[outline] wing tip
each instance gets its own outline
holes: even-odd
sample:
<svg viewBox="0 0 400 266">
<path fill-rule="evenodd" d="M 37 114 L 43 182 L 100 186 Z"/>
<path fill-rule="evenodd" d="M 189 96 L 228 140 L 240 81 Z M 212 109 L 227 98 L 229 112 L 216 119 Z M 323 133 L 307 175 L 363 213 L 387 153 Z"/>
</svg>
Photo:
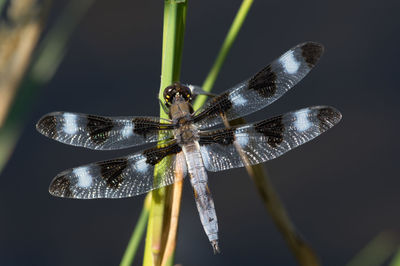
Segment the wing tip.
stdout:
<svg viewBox="0 0 400 266">
<path fill-rule="evenodd" d="M 314 67 L 319 60 L 322 55 L 324 51 L 324 46 L 321 44 L 316 42 L 310 41 L 309 42 L 305 42 L 299 45 L 302 51 L 302 55 L 305 61 L 308 65 L 310 68 Z"/>
<path fill-rule="evenodd" d="M 36 124 L 36 130 L 40 133 L 48 137 L 54 138 L 52 137 L 54 137 L 56 133 L 57 121 L 56 117 L 53 113 L 49 113 L 39 119 L 39 120 Z"/>
<path fill-rule="evenodd" d="M 71 198 L 72 196 L 72 192 L 70 188 L 71 182 L 70 184 L 70 180 L 65 176 L 67 175 L 60 175 L 62 174 L 58 175 L 54 178 L 49 187 L 49 193 L 54 196 L 59 197 Z"/>
<path fill-rule="evenodd" d="M 340 111 L 334 107 L 328 106 L 318 106 L 318 113 L 317 115 L 318 119 L 324 127 L 326 127 L 325 131 L 326 130 L 332 127 L 340 122 L 342 118 L 342 115 Z"/>
</svg>

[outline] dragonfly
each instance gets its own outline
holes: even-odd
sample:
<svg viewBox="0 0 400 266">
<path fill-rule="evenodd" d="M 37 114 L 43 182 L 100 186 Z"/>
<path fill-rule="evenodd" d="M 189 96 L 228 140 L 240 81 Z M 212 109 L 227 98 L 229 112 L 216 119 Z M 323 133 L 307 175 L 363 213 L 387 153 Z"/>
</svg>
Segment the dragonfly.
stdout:
<svg viewBox="0 0 400 266">
<path fill-rule="evenodd" d="M 216 211 L 208 183 L 207 171 L 215 172 L 262 163 L 280 156 L 290 150 L 313 139 L 338 123 L 342 116 L 338 110 L 329 106 L 318 106 L 308 107 L 256 122 L 242 125 L 229 126 L 225 123 L 255 112 L 267 106 L 279 98 L 307 75 L 321 57 L 324 49 L 321 44 L 314 42 L 306 42 L 293 47 L 253 76 L 219 95 L 212 97 L 198 110 L 193 109 L 192 104 L 196 95 L 204 93 L 199 86 L 186 85 L 176 82 L 164 89 L 162 106 L 168 111 L 169 119 L 145 116 L 130 116 L 108 117 L 68 112 L 55 112 L 47 114 L 40 119 L 36 127 L 39 132 L 47 137 L 66 144 L 97 150 L 116 150 L 151 143 L 158 143 L 153 147 L 122 157 L 72 168 L 59 173 L 51 182 L 49 191 L 53 196 L 78 199 L 121 198 L 136 196 L 180 181 L 189 174 L 196 204 L 202 225 L 215 253 L 220 252 Z M 157 166 L 160 170 L 156 179 L 153 172 Z"/>
</svg>

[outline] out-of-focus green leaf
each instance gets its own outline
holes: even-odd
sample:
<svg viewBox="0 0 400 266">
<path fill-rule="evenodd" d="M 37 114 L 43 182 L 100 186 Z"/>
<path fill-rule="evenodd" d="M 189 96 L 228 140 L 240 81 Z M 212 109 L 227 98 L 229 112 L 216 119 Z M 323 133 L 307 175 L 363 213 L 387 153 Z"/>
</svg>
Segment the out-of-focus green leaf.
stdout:
<svg viewBox="0 0 400 266">
<path fill-rule="evenodd" d="M 66 52 L 69 39 L 79 23 L 86 13 L 89 8 L 95 1 L 91 0 L 79 1 L 81 0 L 71 0 L 67 5 L 53 27 L 49 31 L 35 53 L 32 63 L 19 88 L 14 102 L 11 108 L 3 126 L 0 130 L 0 143 L 5 143 L 8 145 L 2 147 L 0 158 L 0 172 L 1 172 L 12 152 L 15 146 L 23 128 L 23 124 L 28 112 L 32 107 L 36 95 L 41 87 L 52 78 L 63 58 Z"/>
<path fill-rule="evenodd" d="M 400 246 L 397 251 L 389 265 L 390 266 L 400 266 Z"/>
<path fill-rule="evenodd" d="M 379 234 L 373 239 L 361 250 L 359 252 L 346 266 L 378 266 L 382 265 L 394 253 L 397 248 L 398 250 L 399 243 L 399 239 L 395 233 L 390 231 L 384 231 Z"/>
<path fill-rule="evenodd" d="M 6 2 L 6 0 L 0 0 L 0 14 L 1 12 L 2 11 L 4 6 Z"/>
</svg>

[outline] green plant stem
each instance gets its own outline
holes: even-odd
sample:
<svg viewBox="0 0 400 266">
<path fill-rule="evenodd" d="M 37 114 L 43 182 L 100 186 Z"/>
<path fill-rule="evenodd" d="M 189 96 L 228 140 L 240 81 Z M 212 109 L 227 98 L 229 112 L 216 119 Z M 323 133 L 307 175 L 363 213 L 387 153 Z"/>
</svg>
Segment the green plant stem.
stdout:
<svg viewBox="0 0 400 266">
<path fill-rule="evenodd" d="M 179 81 L 182 54 L 183 50 L 183 44 L 186 15 L 186 11 L 187 1 L 164 0 L 164 18 L 163 35 L 162 58 L 161 80 L 159 96 L 160 100 L 164 102 L 163 95 L 164 88 L 176 81 Z M 165 245 L 166 241 L 165 237 L 167 232 L 170 229 L 165 226 L 168 222 L 169 213 L 165 211 L 167 199 L 171 198 L 171 194 L 173 190 L 173 186 L 156 190 L 152 192 L 152 197 L 150 215 L 148 223 L 144 257 L 143 265 L 157 265 L 161 264 L 162 256 L 162 252 L 166 249 Z M 156 167 L 155 172 L 155 180 L 159 179 L 162 175 L 164 169 L 160 167 Z M 160 113 L 160 117 L 167 118 L 167 115 L 161 107 Z M 174 259 L 167 259 L 168 265 L 172 265 Z"/>
<path fill-rule="evenodd" d="M 145 199 L 145 201 L 140 215 L 130 240 L 124 254 L 120 265 L 123 266 L 127 266 L 132 265 L 136 252 L 144 234 L 144 232 L 146 228 L 146 224 L 148 220 L 150 210 L 151 194 L 152 193 L 148 193 Z"/>
<path fill-rule="evenodd" d="M 247 172 L 252 179 L 264 204 L 274 223 L 282 235 L 295 258 L 298 264 L 304 266 L 316 266 L 320 265 L 319 259 L 314 251 L 310 246 L 297 231 L 286 210 L 271 182 L 262 164 L 246 167 Z"/>
<path fill-rule="evenodd" d="M 229 52 L 232 45 L 235 40 L 252 5 L 253 0 L 243 0 L 243 1 L 236 15 L 224 41 L 215 61 L 204 82 L 201 88 L 205 91 L 210 92 L 220 71 L 222 66 L 225 61 L 226 57 Z M 208 96 L 199 95 L 196 100 L 193 106 L 195 110 L 202 106 L 205 102 Z"/>
<path fill-rule="evenodd" d="M 187 3 L 185 0 L 181 1 L 173 0 L 166 0 L 164 7 L 164 26 L 163 35 L 162 58 L 161 80 L 159 94 L 159 100 L 164 101 L 163 94 L 164 88 L 179 80 L 183 50 L 183 44 L 186 15 L 186 9 Z M 168 113 L 167 115 L 161 107 L 160 110 L 160 115 L 165 118 L 168 118 Z"/>
</svg>

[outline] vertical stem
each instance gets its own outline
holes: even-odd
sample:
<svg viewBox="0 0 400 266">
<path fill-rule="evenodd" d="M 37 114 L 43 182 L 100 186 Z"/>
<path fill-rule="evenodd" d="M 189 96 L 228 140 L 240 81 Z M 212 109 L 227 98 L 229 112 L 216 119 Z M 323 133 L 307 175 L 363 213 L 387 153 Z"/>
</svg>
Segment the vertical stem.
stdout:
<svg viewBox="0 0 400 266">
<path fill-rule="evenodd" d="M 171 212 L 177 208 L 179 214 L 180 198 L 182 185 L 178 182 L 172 186 L 156 190 L 152 192 L 152 198 L 149 221 L 148 222 L 146 241 L 144 259 L 143 265 L 160 265 L 163 258 L 163 253 L 167 248 L 167 241 L 170 245 L 175 243 L 167 240 L 171 239 L 170 230 L 171 221 L 169 219 L 172 217 Z M 187 2 L 184 0 L 164 0 L 164 18 L 163 35 L 161 80 L 159 96 L 160 100 L 163 101 L 163 92 L 164 88 L 176 81 L 179 81 L 183 44 L 186 15 L 186 10 Z M 160 178 L 163 171 L 162 167 L 156 167 L 155 172 L 155 179 Z M 168 118 L 162 108 L 159 113 L 162 118 Z M 168 261 L 167 265 L 173 263 L 172 254 Z M 168 204 L 176 207 L 166 208 Z M 173 238 L 176 239 L 176 229 Z M 178 218 L 175 215 L 176 223 Z M 170 246 L 167 250 L 171 250 Z"/>
<path fill-rule="evenodd" d="M 151 193 L 149 193 L 146 197 L 144 205 L 138 221 L 135 227 L 134 231 L 126 249 L 120 264 L 122 266 L 127 266 L 132 265 L 136 252 L 143 236 L 145 230 L 149 215 L 151 197 Z"/>
</svg>

